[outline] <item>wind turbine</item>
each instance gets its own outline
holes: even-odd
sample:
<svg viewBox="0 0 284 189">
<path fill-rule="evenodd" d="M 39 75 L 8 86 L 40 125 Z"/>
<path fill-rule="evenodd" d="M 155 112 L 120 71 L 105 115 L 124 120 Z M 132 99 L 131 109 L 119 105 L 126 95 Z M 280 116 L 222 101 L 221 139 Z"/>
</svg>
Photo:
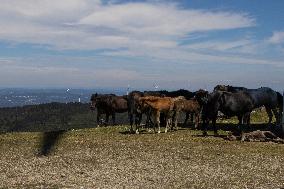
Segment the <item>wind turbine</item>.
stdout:
<svg viewBox="0 0 284 189">
<path fill-rule="evenodd" d="M 157 83 L 154 83 L 154 87 L 156 91 L 158 90 L 159 86 Z"/>
<path fill-rule="evenodd" d="M 130 85 L 128 83 L 126 95 L 128 95 L 130 90 Z"/>
<path fill-rule="evenodd" d="M 66 105 L 68 103 L 68 99 L 70 88 L 67 88 L 66 93 L 67 97 L 66 95 Z"/>
</svg>

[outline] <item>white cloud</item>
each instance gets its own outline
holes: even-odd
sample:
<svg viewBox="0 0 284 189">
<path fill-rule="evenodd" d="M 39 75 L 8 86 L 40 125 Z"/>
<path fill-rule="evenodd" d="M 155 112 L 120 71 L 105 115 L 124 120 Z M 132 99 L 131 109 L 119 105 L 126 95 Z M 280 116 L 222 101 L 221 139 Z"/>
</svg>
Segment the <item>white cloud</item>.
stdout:
<svg viewBox="0 0 284 189">
<path fill-rule="evenodd" d="M 242 40 L 228 41 L 209 41 L 196 43 L 185 45 L 190 49 L 203 50 L 203 49 L 207 50 L 222 51 L 226 51 L 242 47 L 246 46 L 252 43 L 252 41 L 248 39 L 240 39 Z"/>
<path fill-rule="evenodd" d="M 177 40 L 186 36 L 194 32 L 231 29 L 254 26 L 254 19 L 243 13 L 235 13 L 223 11 L 193 10 L 183 9 L 174 4 L 150 3 L 147 2 L 143 3 L 103 4 L 98 0 L 67 0 L 55 1 L 42 0 L 44 1 L 30 0 L 25 1 L 19 0 L 2 0 L 0 8 L 0 40 L 40 44 L 46 44 L 59 49 L 78 49 L 82 50 L 86 49 L 125 48 L 175 48 L 177 45 Z"/>
<path fill-rule="evenodd" d="M 277 44 L 284 43 L 284 31 L 276 31 L 272 33 L 274 34 L 268 39 L 268 43 L 269 42 L 273 44 Z"/>
<path fill-rule="evenodd" d="M 65 67 L 60 67 L 60 61 L 53 63 L 52 59 L 43 61 L 34 57 L 33 65 L 17 60 L 17 65 L 6 59 L 0 60 L 1 70 L 1 84 L 12 83 L 19 85 L 26 83 L 58 85 L 62 86 L 67 85 L 90 87 L 97 85 L 106 86 L 123 85 L 130 81 L 145 86 L 148 81 L 150 87 L 154 81 L 161 81 L 165 85 L 171 81 L 175 86 L 180 82 L 190 80 L 197 82 L 206 79 L 216 81 L 222 77 L 212 73 L 206 73 L 199 77 L 200 73 L 182 74 L 177 73 L 173 79 L 160 73 L 168 71 L 166 67 L 161 66 L 158 74 L 153 73 L 151 69 L 152 64 L 171 63 L 171 71 L 185 64 L 201 64 L 214 63 L 268 65 L 283 67 L 283 61 L 264 59 L 257 57 L 240 56 L 233 53 L 258 53 L 259 43 L 248 38 L 233 40 L 209 40 L 205 42 L 193 43 L 187 43 L 187 45 L 179 45 L 182 40 L 194 41 L 202 35 L 205 39 L 208 31 L 237 29 L 255 26 L 255 20 L 247 14 L 238 12 L 185 9 L 176 4 L 148 1 L 144 3 L 123 3 L 118 4 L 110 3 L 104 4 L 99 0 L 44 0 L 40 1 L 34 0 L 2 0 L 0 8 L 0 40 L 15 43 L 30 43 L 47 45 L 56 50 L 68 49 L 79 50 L 113 49 L 113 51 L 102 51 L 100 55 L 107 58 L 101 61 L 96 61 L 98 57 L 89 60 L 87 64 L 103 64 L 109 61 L 123 57 L 130 57 L 132 65 L 137 63 L 135 58 L 140 57 L 145 58 L 145 70 L 140 72 L 139 68 L 133 66 L 131 70 L 119 68 L 119 64 L 123 65 L 123 60 L 111 68 L 93 70 L 78 66 L 72 67 L 66 66 L 70 60 L 65 62 Z M 275 32 L 269 41 L 276 44 L 283 42 L 283 32 Z M 212 55 L 212 50 L 221 52 Z"/>
</svg>

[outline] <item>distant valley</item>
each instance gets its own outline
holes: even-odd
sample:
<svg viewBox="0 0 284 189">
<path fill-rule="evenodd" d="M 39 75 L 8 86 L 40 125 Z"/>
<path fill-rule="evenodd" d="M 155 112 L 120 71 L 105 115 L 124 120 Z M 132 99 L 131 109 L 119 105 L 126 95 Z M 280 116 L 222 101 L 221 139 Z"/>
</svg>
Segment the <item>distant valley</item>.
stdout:
<svg viewBox="0 0 284 189">
<path fill-rule="evenodd" d="M 71 102 L 79 102 L 86 103 L 90 101 L 90 96 L 94 93 L 114 93 L 118 95 L 127 94 L 125 89 L 120 90 L 110 89 L 33 89 L 9 88 L 0 89 L 0 107 L 11 107 L 28 105 L 43 104 L 43 103 L 58 102 L 64 103 Z"/>
</svg>

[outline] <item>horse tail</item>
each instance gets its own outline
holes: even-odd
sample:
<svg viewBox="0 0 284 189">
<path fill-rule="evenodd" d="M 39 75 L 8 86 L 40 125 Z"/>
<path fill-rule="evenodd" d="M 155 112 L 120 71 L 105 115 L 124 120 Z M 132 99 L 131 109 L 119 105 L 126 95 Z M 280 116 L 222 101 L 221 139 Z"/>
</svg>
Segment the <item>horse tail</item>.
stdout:
<svg viewBox="0 0 284 189">
<path fill-rule="evenodd" d="M 278 104 L 280 112 L 281 114 L 283 111 L 283 95 L 282 97 L 281 93 L 277 92 L 277 96 Z"/>
</svg>

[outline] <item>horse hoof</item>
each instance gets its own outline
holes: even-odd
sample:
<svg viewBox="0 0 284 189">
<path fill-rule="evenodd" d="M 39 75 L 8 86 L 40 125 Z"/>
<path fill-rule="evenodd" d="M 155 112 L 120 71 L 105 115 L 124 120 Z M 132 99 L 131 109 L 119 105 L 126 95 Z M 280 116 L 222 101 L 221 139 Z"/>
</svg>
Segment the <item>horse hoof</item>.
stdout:
<svg viewBox="0 0 284 189">
<path fill-rule="evenodd" d="M 207 132 L 203 132 L 203 136 L 205 137 L 208 136 Z"/>
</svg>

